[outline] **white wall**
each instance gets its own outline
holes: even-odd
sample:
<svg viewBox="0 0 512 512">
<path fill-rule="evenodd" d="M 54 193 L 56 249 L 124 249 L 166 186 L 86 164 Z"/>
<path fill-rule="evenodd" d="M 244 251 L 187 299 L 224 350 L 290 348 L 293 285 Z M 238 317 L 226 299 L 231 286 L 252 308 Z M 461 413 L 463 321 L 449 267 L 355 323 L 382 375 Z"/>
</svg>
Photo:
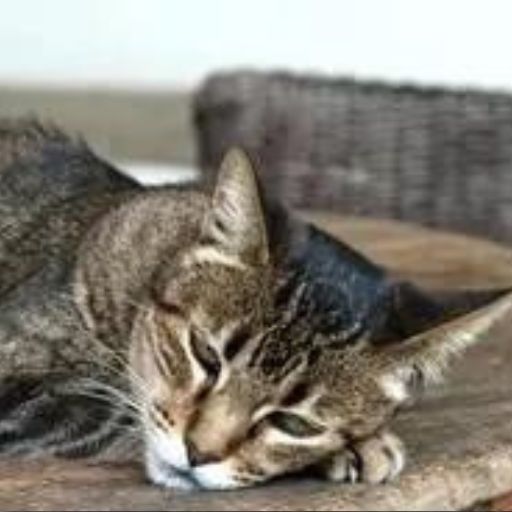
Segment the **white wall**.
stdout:
<svg viewBox="0 0 512 512">
<path fill-rule="evenodd" d="M 368 77 L 512 88 L 512 64 L 509 54 L 512 49 L 512 2 L 504 0 L 154 0 L 16 0 L 3 2 L 0 12 L 0 81 L 78 84 L 85 83 L 156 87 L 194 84 L 211 69 L 229 66 L 283 67 L 337 74 L 353 73 Z"/>
</svg>

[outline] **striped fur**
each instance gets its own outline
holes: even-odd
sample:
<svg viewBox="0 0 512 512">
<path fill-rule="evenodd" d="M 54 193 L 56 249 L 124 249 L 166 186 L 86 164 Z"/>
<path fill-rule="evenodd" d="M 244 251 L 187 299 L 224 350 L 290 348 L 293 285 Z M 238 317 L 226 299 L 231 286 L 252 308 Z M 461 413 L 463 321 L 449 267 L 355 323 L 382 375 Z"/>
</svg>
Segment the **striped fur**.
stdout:
<svg viewBox="0 0 512 512">
<path fill-rule="evenodd" d="M 444 325 L 445 316 L 454 317 L 444 303 L 408 286 L 391 281 L 385 271 L 339 241 L 298 220 L 262 196 L 256 176 L 244 153 L 236 149 L 225 158 L 213 193 L 193 189 L 163 188 L 145 190 L 96 157 L 84 144 L 32 122 L 20 122 L 0 132 L 0 455 L 37 455 L 82 456 L 102 453 L 134 437 L 144 442 L 146 472 L 155 483 L 182 487 L 229 488 L 251 485 L 312 466 L 321 467 L 333 478 L 387 480 L 404 465 L 399 443 L 383 432 L 392 416 L 417 383 L 442 367 L 470 341 L 475 342 L 509 310 L 510 296 L 493 303 L 494 295 L 485 297 L 490 309 L 480 310 L 481 301 L 456 310 L 459 317 Z M 373 472 L 370 460 L 390 461 Z M 394 455 L 385 459 L 392 445 Z"/>
</svg>

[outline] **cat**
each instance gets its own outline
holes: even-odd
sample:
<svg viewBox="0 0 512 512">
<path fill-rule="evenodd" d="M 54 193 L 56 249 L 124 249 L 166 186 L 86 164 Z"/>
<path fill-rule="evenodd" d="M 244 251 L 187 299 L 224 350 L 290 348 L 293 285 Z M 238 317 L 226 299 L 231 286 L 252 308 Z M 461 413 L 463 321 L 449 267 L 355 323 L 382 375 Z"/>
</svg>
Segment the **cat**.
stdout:
<svg viewBox="0 0 512 512">
<path fill-rule="evenodd" d="M 512 297 L 507 290 L 431 295 L 408 283 L 395 281 L 383 269 L 347 245 L 282 208 L 259 184 L 256 172 L 244 151 L 234 148 L 224 157 L 213 192 L 195 186 L 144 188 L 95 155 L 85 144 L 36 121 L 3 122 L 0 129 L 0 455 L 48 454 L 71 457 L 97 455 L 133 437 L 141 441 L 146 474 L 151 482 L 168 487 L 191 489 L 230 489 L 254 485 L 308 468 L 334 481 L 380 483 L 394 479 L 405 466 L 405 448 L 389 429 L 390 419 L 426 385 L 439 379 L 453 357 L 478 340 L 512 309 Z"/>
</svg>

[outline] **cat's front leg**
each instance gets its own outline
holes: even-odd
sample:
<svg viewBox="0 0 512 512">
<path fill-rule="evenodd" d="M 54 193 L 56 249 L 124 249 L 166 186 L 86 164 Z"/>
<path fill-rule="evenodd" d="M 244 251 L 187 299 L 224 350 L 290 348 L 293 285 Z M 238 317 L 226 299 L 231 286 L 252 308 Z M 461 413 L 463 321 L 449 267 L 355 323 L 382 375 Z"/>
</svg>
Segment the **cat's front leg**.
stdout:
<svg viewBox="0 0 512 512">
<path fill-rule="evenodd" d="M 341 481 L 353 483 L 359 482 L 375 484 L 388 482 L 396 478 L 403 470 L 406 458 L 403 443 L 397 436 L 387 431 L 383 431 L 376 435 L 363 441 L 356 443 L 327 461 L 323 468 L 327 478 L 333 481 Z"/>
</svg>

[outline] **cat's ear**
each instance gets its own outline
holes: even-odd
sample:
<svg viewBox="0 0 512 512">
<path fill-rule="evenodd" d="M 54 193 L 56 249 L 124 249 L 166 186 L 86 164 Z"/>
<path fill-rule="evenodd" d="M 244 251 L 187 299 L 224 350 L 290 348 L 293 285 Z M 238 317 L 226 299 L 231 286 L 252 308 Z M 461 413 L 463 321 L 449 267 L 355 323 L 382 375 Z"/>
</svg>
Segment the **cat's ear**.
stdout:
<svg viewBox="0 0 512 512">
<path fill-rule="evenodd" d="M 269 258 L 269 249 L 266 225 L 262 202 L 260 195 L 256 173 L 247 155 L 240 148 L 233 148 L 227 152 L 222 162 L 215 187 L 213 192 L 211 209 L 206 216 L 202 230 L 202 239 L 212 242 L 223 251 L 240 257 L 243 261 L 253 264 L 265 264 Z"/>
<path fill-rule="evenodd" d="M 489 332 L 496 324 L 507 317 L 512 323 L 512 293 L 510 292 L 493 302 L 470 313 L 447 322 L 427 331 L 413 336 L 400 343 L 378 349 L 378 355 L 384 369 L 380 381 L 386 393 L 399 402 L 406 399 L 416 385 L 432 383 L 441 380 L 445 372 L 454 358 L 462 353 L 470 346 L 486 339 Z"/>
</svg>

